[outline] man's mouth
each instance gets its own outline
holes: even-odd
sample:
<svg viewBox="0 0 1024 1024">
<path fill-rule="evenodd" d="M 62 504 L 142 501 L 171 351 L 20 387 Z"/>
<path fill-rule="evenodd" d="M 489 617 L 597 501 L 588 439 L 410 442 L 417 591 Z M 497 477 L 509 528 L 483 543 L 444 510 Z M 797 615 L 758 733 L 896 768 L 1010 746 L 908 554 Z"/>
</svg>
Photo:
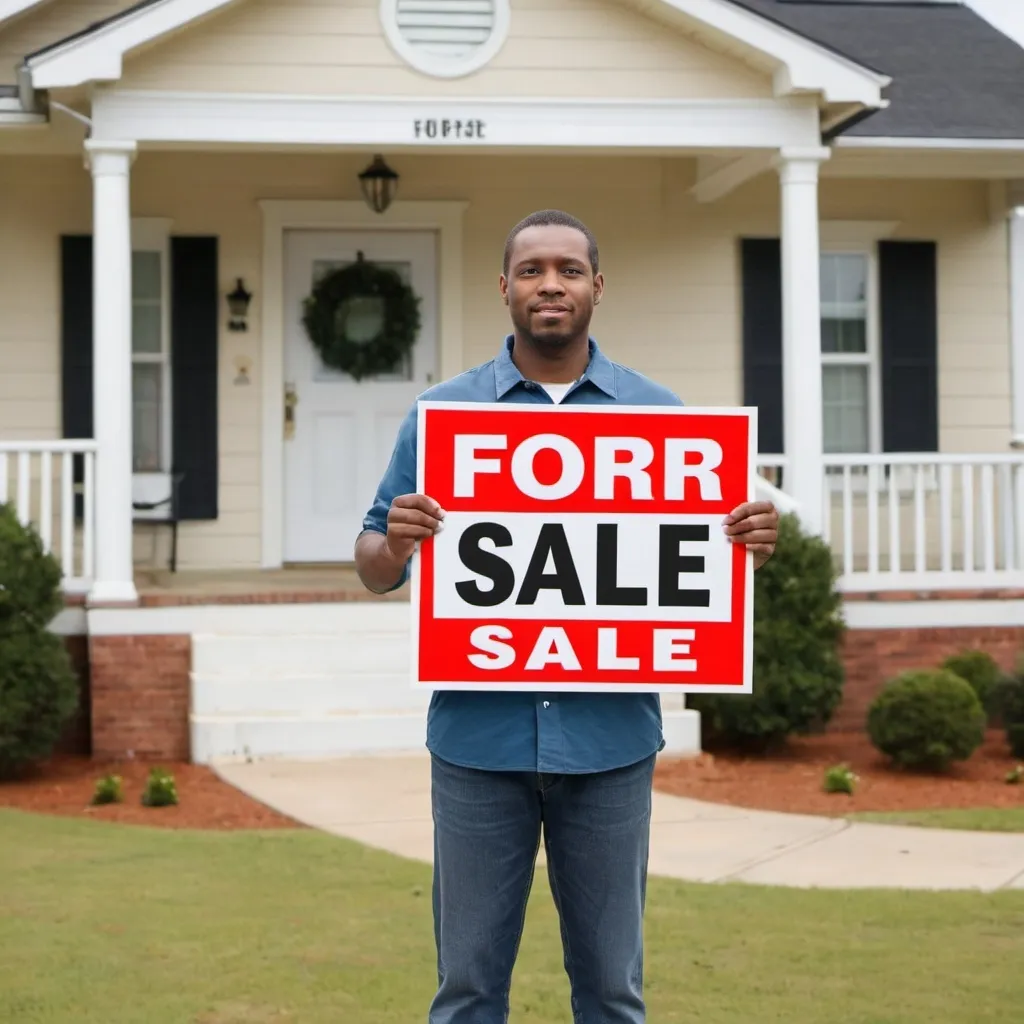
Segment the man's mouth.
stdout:
<svg viewBox="0 0 1024 1024">
<path fill-rule="evenodd" d="M 540 315 L 547 316 L 559 316 L 569 313 L 568 307 L 560 305 L 542 305 L 535 308 L 534 312 Z"/>
</svg>

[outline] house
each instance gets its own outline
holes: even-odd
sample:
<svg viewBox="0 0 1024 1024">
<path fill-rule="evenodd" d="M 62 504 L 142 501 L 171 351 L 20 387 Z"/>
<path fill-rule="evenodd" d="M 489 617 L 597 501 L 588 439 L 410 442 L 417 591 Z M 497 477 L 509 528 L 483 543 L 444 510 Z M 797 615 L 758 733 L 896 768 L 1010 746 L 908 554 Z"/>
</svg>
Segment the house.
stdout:
<svg viewBox="0 0 1024 1024">
<path fill-rule="evenodd" d="M 976 642 L 1011 660 L 1024 636 L 1024 49 L 961 3 L 861 0 L 99 0 L 0 0 L 0 495 L 35 523 L 64 566 L 69 605 L 56 624 L 89 673 L 92 746 L 97 756 L 322 753 L 422 744 L 423 702 L 406 684 L 406 595 L 371 601 L 344 568 L 401 418 L 422 388 L 490 358 L 508 328 L 496 285 L 507 230 L 535 208 L 566 207 L 595 229 L 609 286 L 594 327 L 603 349 L 698 403 L 758 406 L 763 484 L 833 546 L 847 599 L 849 694 L 835 727 L 858 727 L 868 698 L 890 672 Z M 422 321 L 412 355 L 362 380 L 323 366 L 302 326 L 301 305 L 322 273 L 359 259 L 394 268 L 421 299 Z M 681 700 L 664 700 L 669 751 L 699 749 L 699 719 Z"/>
</svg>

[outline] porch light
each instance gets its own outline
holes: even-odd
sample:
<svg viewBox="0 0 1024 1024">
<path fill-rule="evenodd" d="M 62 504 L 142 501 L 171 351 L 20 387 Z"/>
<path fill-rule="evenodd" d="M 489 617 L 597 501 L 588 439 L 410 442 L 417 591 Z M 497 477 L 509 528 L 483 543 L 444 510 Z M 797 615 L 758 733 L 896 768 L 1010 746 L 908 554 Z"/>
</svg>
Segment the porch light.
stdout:
<svg viewBox="0 0 1024 1024">
<path fill-rule="evenodd" d="M 394 170 L 390 168 L 381 155 L 376 155 L 370 165 L 358 175 L 364 198 L 371 209 L 378 213 L 383 213 L 391 204 L 396 194 L 399 176 Z"/>
<path fill-rule="evenodd" d="M 231 316 L 228 326 L 230 331 L 247 331 L 247 314 L 252 295 L 245 289 L 242 278 L 238 278 L 235 289 L 226 296 Z"/>
</svg>

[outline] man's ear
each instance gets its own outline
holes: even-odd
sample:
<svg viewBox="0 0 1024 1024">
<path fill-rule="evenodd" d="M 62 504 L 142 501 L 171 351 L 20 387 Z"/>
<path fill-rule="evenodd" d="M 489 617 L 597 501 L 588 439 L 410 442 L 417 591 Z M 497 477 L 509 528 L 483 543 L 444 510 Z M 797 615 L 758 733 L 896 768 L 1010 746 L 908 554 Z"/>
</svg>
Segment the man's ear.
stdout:
<svg viewBox="0 0 1024 1024">
<path fill-rule="evenodd" d="M 600 272 L 595 276 L 594 283 L 594 303 L 595 305 L 599 304 L 603 296 L 604 286 L 604 280 L 603 276 Z"/>
<path fill-rule="evenodd" d="M 504 274 L 499 276 L 499 288 L 503 301 L 506 306 L 509 305 L 508 288 L 508 282 Z"/>
</svg>

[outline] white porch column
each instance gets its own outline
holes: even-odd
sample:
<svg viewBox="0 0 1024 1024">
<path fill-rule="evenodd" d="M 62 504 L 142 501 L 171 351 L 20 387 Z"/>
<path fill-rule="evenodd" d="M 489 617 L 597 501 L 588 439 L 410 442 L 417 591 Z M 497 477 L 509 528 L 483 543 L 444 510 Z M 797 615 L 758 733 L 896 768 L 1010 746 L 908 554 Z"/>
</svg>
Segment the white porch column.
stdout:
<svg viewBox="0 0 1024 1024">
<path fill-rule="evenodd" d="M 781 185 L 783 421 L 785 455 L 784 490 L 801 504 L 800 516 L 806 530 L 820 534 L 823 524 L 823 453 L 818 190 L 819 164 L 830 156 L 827 148 L 783 149 L 776 159 Z"/>
<path fill-rule="evenodd" d="M 93 365 L 94 437 L 97 443 L 95 478 L 95 576 L 89 599 L 91 603 L 137 601 L 133 576 L 132 507 L 131 238 L 129 173 L 136 149 L 135 142 L 110 142 L 87 140 L 85 146 L 93 180 Z"/>
<path fill-rule="evenodd" d="M 1010 210 L 1008 219 L 1009 239 L 1010 307 L 1011 337 L 1012 444 L 1016 447 L 1024 447 L 1024 206 L 1018 206 Z"/>
</svg>

